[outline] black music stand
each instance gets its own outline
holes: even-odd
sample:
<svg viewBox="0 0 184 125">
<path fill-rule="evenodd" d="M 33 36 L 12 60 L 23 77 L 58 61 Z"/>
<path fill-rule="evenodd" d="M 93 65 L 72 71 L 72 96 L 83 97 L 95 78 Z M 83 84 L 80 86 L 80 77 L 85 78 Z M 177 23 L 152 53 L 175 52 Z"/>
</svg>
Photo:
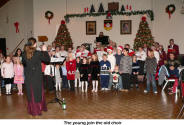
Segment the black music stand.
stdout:
<svg viewBox="0 0 184 125">
<path fill-rule="evenodd" d="M 54 67 L 54 83 L 56 84 L 55 74 L 55 70 L 56 64 L 63 64 L 66 59 L 65 57 L 60 57 L 62 58 L 51 58 L 51 62 L 50 62 Z M 55 103 L 59 103 L 60 107 L 62 104 L 62 100 L 59 99 L 57 95 L 57 93 L 55 90 L 55 95 L 54 99 L 53 99 L 46 104 Z"/>
</svg>

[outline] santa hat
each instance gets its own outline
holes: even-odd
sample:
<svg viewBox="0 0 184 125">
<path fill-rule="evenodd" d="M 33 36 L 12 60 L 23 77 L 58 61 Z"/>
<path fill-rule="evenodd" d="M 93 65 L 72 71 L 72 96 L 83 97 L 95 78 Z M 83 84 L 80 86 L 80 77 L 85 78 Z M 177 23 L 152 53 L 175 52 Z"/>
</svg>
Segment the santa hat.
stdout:
<svg viewBox="0 0 184 125">
<path fill-rule="evenodd" d="M 123 46 L 118 46 L 117 49 L 123 51 Z"/>
<path fill-rule="evenodd" d="M 107 51 L 113 51 L 113 47 L 111 46 L 110 45 L 107 49 Z"/>
</svg>

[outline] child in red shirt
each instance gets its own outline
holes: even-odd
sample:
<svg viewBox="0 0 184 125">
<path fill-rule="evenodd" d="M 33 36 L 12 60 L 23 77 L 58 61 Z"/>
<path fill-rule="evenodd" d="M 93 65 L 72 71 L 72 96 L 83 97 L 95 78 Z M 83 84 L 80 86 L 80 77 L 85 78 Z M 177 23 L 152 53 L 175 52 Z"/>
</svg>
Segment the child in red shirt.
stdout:
<svg viewBox="0 0 184 125">
<path fill-rule="evenodd" d="M 73 54 L 72 53 L 68 53 L 68 58 L 66 62 L 67 76 L 68 81 L 69 79 L 69 83 L 71 91 L 74 91 L 74 85 L 75 79 L 76 65 L 76 61 L 73 57 Z"/>
</svg>

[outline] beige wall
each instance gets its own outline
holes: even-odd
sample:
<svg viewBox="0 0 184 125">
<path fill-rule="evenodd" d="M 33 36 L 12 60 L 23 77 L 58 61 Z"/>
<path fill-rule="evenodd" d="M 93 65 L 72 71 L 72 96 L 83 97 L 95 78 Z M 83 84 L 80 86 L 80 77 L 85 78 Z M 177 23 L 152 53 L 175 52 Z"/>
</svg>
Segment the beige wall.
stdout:
<svg viewBox="0 0 184 125">
<path fill-rule="evenodd" d="M 7 50 L 9 54 L 14 48 L 15 48 L 20 41 L 24 38 L 25 40 L 23 44 L 21 44 L 20 48 L 23 48 L 24 43 L 25 43 L 27 38 L 33 35 L 31 33 L 33 30 L 33 0 L 10 0 L 6 5 L 1 8 L 0 9 L 0 37 L 6 38 L 6 42 L 8 50 Z M 14 24 L 16 21 L 19 22 L 19 27 L 20 33 L 16 33 L 15 30 Z"/>
<path fill-rule="evenodd" d="M 31 36 L 31 31 L 33 31 L 35 37 L 42 35 L 47 35 L 49 39 L 48 43 L 51 43 L 55 38 L 58 26 L 60 25 L 60 21 L 63 19 L 66 12 L 66 0 L 12 0 L 0 9 L 0 37 L 7 37 L 7 46 L 10 52 L 22 38 L 26 39 Z M 176 43 L 180 46 L 180 52 L 184 54 L 183 37 L 184 27 L 183 23 L 184 19 L 184 15 L 180 14 L 181 6 L 181 0 L 120 0 L 67 0 L 68 5 L 67 13 L 83 13 L 83 8 L 86 7 L 90 8 L 90 4 L 94 4 L 96 12 L 97 11 L 101 2 L 102 2 L 106 11 L 108 2 L 115 1 L 119 2 L 121 7 L 122 4 L 126 5 L 128 4 L 132 5 L 133 10 L 153 9 L 155 16 L 155 20 L 151 22 L 148 17 L 148 22 L 155 40 L 156 41 L 164 45 L 165 49 L 167 47 L 169 38 L 174 38 Z M 70 23 L 66 24 L 71 34 L 72 39 L 74 43 L 74 47 L 84 42 L 89 42 L 93 43 L 94 40 L 100 31 L 102 31 L 107 35 L 109 35 L 112 40 L 122 45 L 128 43 L 132 45 L 135 38 L 135 35 L 137 32 L 141 17 L 141 15 L 136 16 L 129 16 L 131 17 L 123 16 L 113 16 L 113 29 L 109 31 L 105 31 L 103 27 L 103 22 L 106 16 L 96 17 L 74 18 L 70 19 Z M 120 20 L 132 20 L 132 35 L 120 35 Z M 86 31 L 85 24 L 86 21 L 97 21 L 97 35 L 86 35 Z M 176 10 L 169 21 L 168 14 L 165 13 L 165 9 L 167 5 L 173 3 L 176 5 Z M 44 15 L 47 10 L 54 12 L 54 17 L 51 21 L 51 25 L 47 23 L 49 22 L 45 19 Z M 15 29 L 13 24 L 16 20 L 20 22 L 20 33 L 18 34 L 15 33 Z M 7 24 L 6 20 L 7 16 L 9 18 L 9 22 Z"/>
<path fill-rule="evenodd" d="M 111 39 L 119 44 L 122 44 L 129 43 L 132 45 L 138 28 L 141 17 L 140 15 L 136 16 L 132 16 L 130 17 L 124 16 L 113 16 L 113 26 L 112 30 L 108 31 L 104 30 L 104 26 L 103 22 L 106 17 L 105 16 L 95 17 L 73 18 L 70 19 L 70 23 L 67 24 L 67 26 L 71 35 L 72 39 L 74 43 L 74 47 L 78 46 L 84 42 L 88 42 L 93 43 L 96 37 L 99 33 L 101 31 L 103 31 L 105 35 L 109 35 Z M 34 0 L 34 35 L 37 36 L 41 35 L 45 35 L 49 36 L 49 42 L 50 42 L 54 41 L 56 34 L 56 27 L 60 26 L 60 21 L 63 19 L 66 12 L 66 1 L 64 0 L 52 0 L 52 2 L 49 0 Z M 101 2 L 103 3 L 105 11 L 107 8 L 108 2 L 113 1 L 111 0 L 67 0 L 67 11 L 69 14 L 78 13 L 83 13 L 84 8 L 86 7 L 90 8 L 90 4 L 94 4 L 95 8 L 96 12 L 97 11 Z M 124 5 L 131 4 L 133 8 L 133 9 L 140 10 L 139 8 L 144 9 L 150 9 L 151 7 L 151 0 L 143 0 L 135 1 L 129 0 L 131 1 L 126 1 L 120 2 L 120 7 L 123 3 Z M 132 20 L 132 35 L 120 35 L 120 20 Z M 86 35 L 86 21 L 96 21 L 97 23 L 97 35 Z M 47 10 L 51 10 L 55 15 L 50 25 L 49 25 L 47 21 L 44 17 L 43 15 Z M 152 23 L 148 17 L 148 22 L 150 23 L 150 27 L 152 27 Z"/>
</svg>

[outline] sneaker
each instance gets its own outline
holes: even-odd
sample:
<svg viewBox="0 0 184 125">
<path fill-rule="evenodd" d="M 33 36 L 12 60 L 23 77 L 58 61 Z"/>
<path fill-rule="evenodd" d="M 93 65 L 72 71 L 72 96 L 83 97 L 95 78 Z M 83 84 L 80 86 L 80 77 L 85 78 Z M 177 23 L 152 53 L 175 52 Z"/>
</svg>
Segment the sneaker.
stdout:
<svg viewBox="0 0 184 125">
<path fill-rule="evenodd" d="M 101 89 L 102 91 L 106 89 L 104 88 Z"/>
<path fill-rule="evenodd" d="M 96 93 L 98 90 L 95 90 Z"/>
<path fill-rule="evenodd" d="M 159 92 L 155 91 L 154 94 L 157 94 Z"/>
<path fill-rule="evenodd" d="M 144 93 L 148 93 L 148 91 L 146 90 L 144 90 Z"/>
<path fill-rule="evenodd" d="M 10 93 L 6 92 L 6 96 L 7 95 Z"/>
<path fill-rule="evenodd" d="M 92 93 L 93 92 L 96 90 L 92 89 Z"/>
<path fill-rule="evenodd" d="M 23 95 L 23 93 L 20 93 L 20 95 Z"/>
<path fill-rule="evenodd" d="M 107 88 L 105 88 L 106 91 L 107 89 L 107 91 L 111 89 Z"/>
</svg>

